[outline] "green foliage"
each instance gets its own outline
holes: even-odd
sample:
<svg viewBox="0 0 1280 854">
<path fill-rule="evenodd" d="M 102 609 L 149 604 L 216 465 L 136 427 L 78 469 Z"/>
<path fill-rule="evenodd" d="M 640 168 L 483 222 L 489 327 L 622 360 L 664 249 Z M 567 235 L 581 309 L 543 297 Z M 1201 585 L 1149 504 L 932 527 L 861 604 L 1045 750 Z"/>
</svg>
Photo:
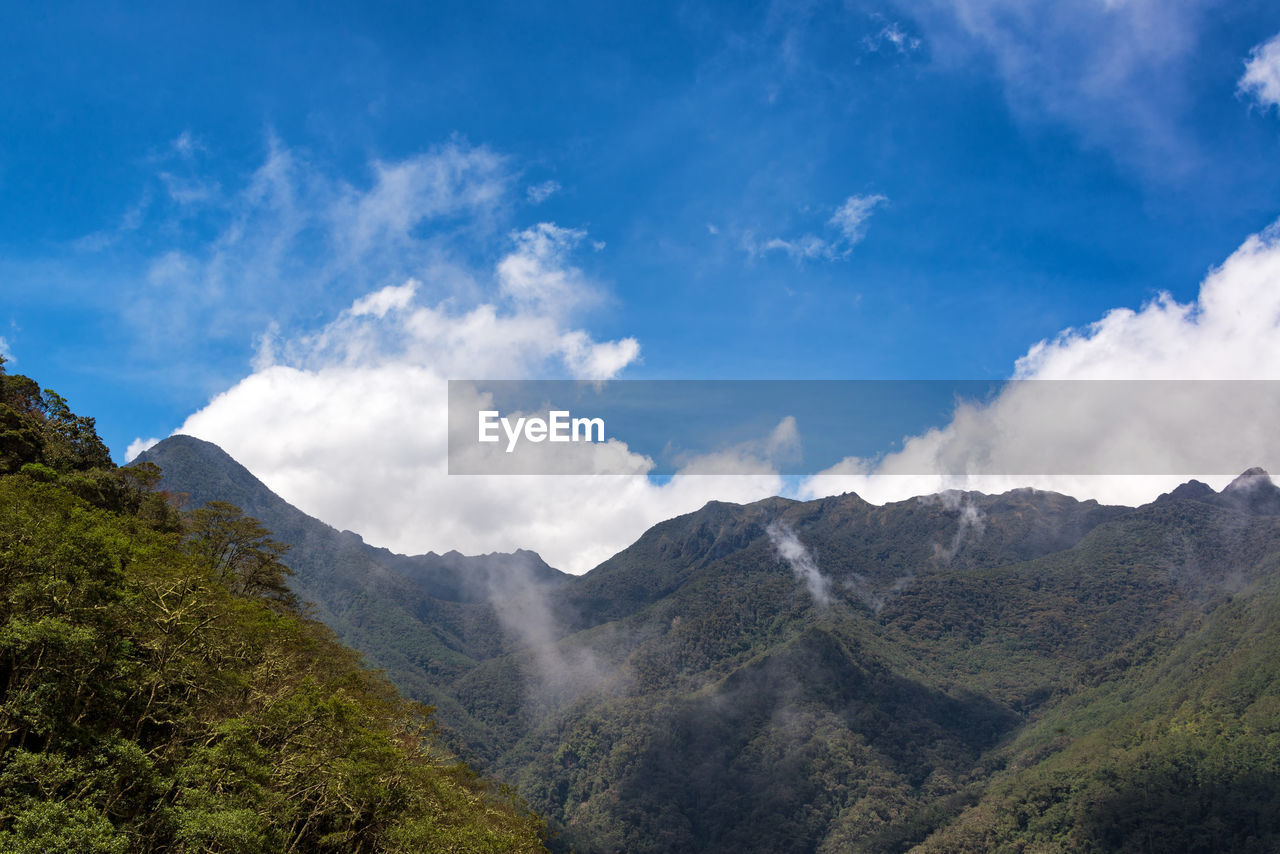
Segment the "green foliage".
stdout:
<svg viewBox="0 0 1280 854">
<path fill-rule="evenodd" d="M 0 473 L 12 473 L 28 462 L 41 462 L 61 472 L 99 468 L 112 468 L 109 452 L 96 433 L 93 419 L 72 413 L 65 399 L 51 390 L 41 391 L 35 381 L 20 375 L 8 375 L 0 363 Z"/>
<path fill-rule="evenodd" d="M 34 396 L 29 385 L 4 376 L 7 400 L 29 403 L 46 428 L 33 459 L 16 440 L 3 449 L 23 464 L 0 478 L 0 851 L 26 852 L 533 851 L 542 850 L 539 821 L 511 793 L 488 786 L 442 748 L 428 708 L 404 701 L 384 679 L 367 670 L 318 623 L 300 617 L 289 604 L 282 547 L 255 521 L 224 505 L 192 518 L 183 537 L 166 502 L 148 498 L 159 473 L 150 468 L 116 472 L 93 454 L 92 422 L 72 416 L 50 392 Z M 54 454 L 49 435 L 66 441 Z"/>
<path fill-rule="evenodd" d="M 69 800 L 47 800 L 34 802 L 13 817 L 11 829 L 0 831 L 0 850 L 17 854 L 45 854 L 56 851 L 73 851 L 88 854 L 126 854 L 130 849 L 129 838 L 114 827 L 109 819 L 91 804 Z"/>
<path fill-rule="evenodd" d="M 122 469 L 114 466 L 107 449 L 95 432 L 93 419 L 72 414 L 64 398 L 49 390 L 41 391 L 34 381 L 24 376 L 7 374 L 0 362 L 0 475 L 18 472 L 34 480 L 57 483 L 94 506 L 128 515 L 157 530 L 174 532 L 180 528 L 181 520 L 170 497 L 154 491 L 160 479 L 159 468 L 148 464 Z"/>
<path fill-rule="evenodd" d="M 1280 723 L 1280 590 L 1275 576 L 1264 576 L 1249 594 L 1215 602 L 1207 614 L 1192 621 L 1159 653 L 1148 649 L 1125 667 L 1105 668 L 1103 678 L 1065 698 L 1007 749 L 1008 770 L 995 776 L 983 798 L 921 846 L 921 851 L 1014 851 L 1029 843 L 1083 850 L 1132 851 L 1275 851 L 1280 843 Z"/>
<path fill-rule="evenodd" d="M 292 606 L 297 603 L 287 586 L 287 579 L 294 572 L 280 560 L 290 547 L 272 539 L 269 531 L 254 519 L 244 515 L 240 508 L 225 502 L 213 501 L 190 513 L 187 519 L 188 541 L 190 548 L 200 560 L 213 569 L 220 579 L 231 591 L 241 595 L 262 597 Z"/>
</svg>

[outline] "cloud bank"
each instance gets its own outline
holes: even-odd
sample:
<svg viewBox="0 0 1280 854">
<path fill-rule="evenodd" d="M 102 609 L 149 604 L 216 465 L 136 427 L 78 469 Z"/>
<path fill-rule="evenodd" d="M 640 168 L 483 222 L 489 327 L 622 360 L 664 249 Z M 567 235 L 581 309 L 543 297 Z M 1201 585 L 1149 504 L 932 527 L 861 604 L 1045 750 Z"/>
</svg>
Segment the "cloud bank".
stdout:
<svg viewBox="0 0 1280 854">
<path fill-rule="evenodd" d="M 757 477 L 713 478 L 678 476 L 660 486 L 643 476 L 448 476 L 447 471 L 447 379 L 457 375 L 518 377 L 544 370 L 570 371 L 587 378 L 604 378 L 622 367 L 638 351 L 633 341 L 596 341 L 580 329 L 564 328 L 547 315 L 484 304 L 465 312 L 451 312 L 446 306 L 399 302 L 406 289 L 383 291 L 357 304 L 314 337 L 284 345 L 292 361 L 259 365 L 259 369 L 189 418 L 179 431 L 218 443 L 288 501 L 332 524 L 359 532 L 372 542 L 408 553 L 456 549 L 470 554 L 529 547 L 565 571 L 583 572 L 620 550 L 659 520 L 695 509 L 713 498 L 754 500 L 780 491 L 781 479 L 766 472 Z M 627 458 L 611 467 L 648 471 L 648 461 L 615 444 L 608 449 Z M 384 314 L 357 311 L 370 305 L 389 306 Z"/>
<path fill-rule="evenodd" d="M 1127 504 L 1149 500 L 1184 477 L 939 477 L 902 472 L 932 470 L 963 471 L 966 458 L 1028 472 L 1042 461 L 1049 438 L 1074 440 L 1060 446 L 1100 462 L 1208 440 L 1244 443 L 1232 429 L 1231 400 L 1212 412 L 1171 409 L 1154 422 L 1122 417 L 1121 403 L 1101 402 L 1072 421 L 1047 423 L 1016 391 L 959 409 L 950 423 L 904 441 L 901 451 L 876 460 L 852 459 L 786 490 L 776 465 L 801 439 L 793 420 L 757 442 L 724 451 L 743 458 L 751 476 L 697 476 L 705 460 L 690 459 L 679 475 L 659 484 L 644 476 L 651 463 L 619 443 L 601 450 L 633 476 L 448 476 L 447 471 L 447 380 L 451 378 L 614 378 L 640 359 L 640 342 L 629 336 L 601 339 L 589 332 L 590 314 L 609 304 L 608 288 L 583 270 L 578 258 L 591 239 L 585 230 L 545 221 L 503 229 L 517 192 L 501 156 L 455 143 L 404 161 L 375 163 L 366 187 L 332 181 L 279 144 L 240 191 L 210 188 L 225 208 L 239 212 L 209 245 L 166 252 L 153 260 L 154 290 L 155 312 L 176 310 L 186 323 L 219 323 L 216 304 L 257 300 L 268 319 L 272 286 L 302 274 L 318 293 L 350 295 L 325 324 L 305 330 L 266 321 L 253 371 L 188 418 L 179 430 L 218 443 L 291 503 L 319 518 L 401 552 L 460 550 L 469 554 L 529 547 L 566 571 L 583 572 L 630 544 L 652 524 L 717 500 L 746 502 L 787 491 L 800 498 L 852 491 L 877 502 L 961 487 L 993 492 L 1028 485 Z M 1137 309 L 1117 308 L 1096 322 L 1035 344 L 1013 367 L 1018 379 L 1280 379 L 1280 226 L 1250 238 L 1204 280 L 1197 300 L 1183 305 L 1166 294 Z M 823 246 L 853 246 L 882 197 L 850 196 L 828 219 Z M 487 251 L 459 252 L 457 246 L 489 247 Z M 130 455 L 152 440 L 137 439 Z"/>
<path fill-rule="evenodd" d="M 620 550 L 659 520 L 698 508 L 713 498 L 747 501 L 777 493 L 783 484 L 764 460 L 758 476 L 713 478 L 680 475 L 659 486 L 643 476 L 448 476 L 447 471 L 447 379 L 467 377 L 526 378 L 562 374 L 584 379 L 608 379 L 639 357 L 639 345 L 632 337 L 599 342 L 570 318 L 601 298 L 600 288 L 570 263 L 572 252 L 585 233 L 542 223 L 510 235 L 508 251 L 494 264 L 488 299 L 463 310 L 450 300 L 432 303 L 422 297 L 426 287 L 415 279 L 363 295 L 316 333 L 266 341 L 254 372 L 186 420 L 179 431 L 218 443 L 290 503 L 332 524 L 357 531 L 372 542 L 408 553 L 457 549 L 468 554 L 529 547 L 565 571 L 583 572 Z M 647 472 L 652 463 L 614 442 L 602 451 L 622 457 L 609 467 Z M 787 424 L 761 444 L 766 451 L 786 452 Z"/>
<path fill-rule="evenodd" d="M 188 419 L 180 430 L 221 444 L 277 492 L 307 512 L 401 552 L 534 549 L 565 570 L 583 572 L 633 542 L 648 526 L 715 500 L 747 502 L 785 491 L 776 465 L 800 440 L 795 421 L 787 420 L 760 441 L 725 451 L 748 460 L 753 476 L 698 476 L 700 460 L 690 460 L 680 475 L 658 485 L 640 473 L 632 476 L 448 476 L 447 472 L 446 379 L 459 376 L 523 378 L 561 374 L 591 378 L 613 377 L 639 356 L 634 339 L 600 341 L 570 322 L 576 306 L 599 300 L 599 288 L 571 264 L 573 248 L 585 238 L 582 233 L 543 223 L 509 236 L 508 251 L 493 267 L 491 299 L 466 309 L 423 299 L 425 287 L 414 280 L 364 295 L 317 333 L 270 344 L 256 371 Z M 1172 405 L 1137 418 L 1103 393 L 1074 420 L 1046 419 L 1016 383 L 991 402 L 963 405 L 943 427 L 906 439 L 901 451 L 876 460 L 852 459 L 791 487 L 791 494 L 808 499 L 852 490 L 877 503 L 958 488 L 997 492 L 1028 485 L 1116 503 L 1139 504 L 1187 479 L 1180 476 L 948 476 L 904 474 L 924 470 L 965 471 L 965 460 L 1016 472 L 1044 465 L 1047 447 L 1074 456 L 1062 467 L 1078 469 L 1204 442 L 1222 442 L 1269 453 L 1275 437 L 1244 435 L 1234 428 L 1233 405 L 1242 418 L 1251 402 L 1225 399 L 1211 411 Z M 1280 226 L 1251 237 L 1203 282 L 1197 300 L 1181 304 L 1165 293 L 1138 309 L 1118 308 L 1083 329 L 1069 329 L 1030 348 L 1014 367 L 1017 379 L 1280 379 Z M 650 461 L 614 443 L 610 467 L 648 472 Z M 1200 478 L 1221 487 L 1228 473 L 1205 473 Z"/>
<path fill-rule="evenodd" d="M 1233 455 L 1253 465 L 1275 457 L 1274 434 L 1253 425 L 1277 423 L 1276 401 L 1241 395 L 1228 383 L 1214 384 L 1191 405 L 1174 398 L 1136 406 L 1122 396 L 1131 389 L 1100 383 L 1066 419 L 1059 406 L 1046 418 L 1034 384 L 1012 384 L 992 402 L 962 404 L 948 424 L 904 440 L 902 450 L 875 460 L 851 458 L 802 484 L 799 495 L 810 498 L 852 490 L 873 501 L 895 500 L 957 487 L 993 492 L 1028 485 L 1116 503 L 1146 502 L 1188 478 L 1176 475 L 919 475 L 920 471 L 1092 471 L 1121 472 L 1140 470 L 1140 463 L 1183 458 L 1188 447 L 1207 446 L 1218 459 Z M 1224 263 L 1205 278 L 1196 301 L 1184 304 L 1163 293 L 1139 309 L 1117 308 L 1083 329 L 1069 329 L 1032 347 L 1015 365 L 1016 380 L 1280 380 L 1280 223 L 1246 240 Z M 1221 487 L 1237 472 L 1198 472 L 1200 479 Z"/>
</svg>

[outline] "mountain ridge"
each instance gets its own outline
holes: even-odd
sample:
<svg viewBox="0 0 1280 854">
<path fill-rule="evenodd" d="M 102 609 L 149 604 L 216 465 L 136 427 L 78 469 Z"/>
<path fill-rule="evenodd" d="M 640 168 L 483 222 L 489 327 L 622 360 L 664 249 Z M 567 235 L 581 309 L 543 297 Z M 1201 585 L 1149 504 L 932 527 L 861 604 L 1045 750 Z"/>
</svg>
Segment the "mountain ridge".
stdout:
<svg viewBox="0 0 1280 854">
<path fill-rule="evenodd" d="M 958 491 L 874 506 L 853 494 L 802 502 L 776 497 L 745 505 L 717 502 L 663 522 L 585 575 L 511 589 L 476 584 L 447 603 L 417 589 L 418 605 L 400 611 L 414 631 L 394 644 L 370 630 L 366 650 L 410 694 L 438 702 L 441 717 L 480 768 L 512 783 L 560 830 L 559 848 L 578 851 L 987 851 L 1024 839 L 1040 845 L 1101 848 L 1097 834 L 1133 834 L 1133 820 L 1090 814 L 1068 787 L 1029 805 L 1018 799 L 1017 780 L 1040 792 L 1042 774 L 1064 774 L 1095 794 L 1109 765 L 1072 744 L 1113 739 L 1133 720 L 1126 679 L 1148 685 L 1150 721 L 1178 721 L 1169 685 L 1181 686 L 1187 696 L 1215 696 L 1214 672 L 1187 664 L 1252 637 L 1280 637 L 1263 602 L 1280 581 L 1280 493 L 1264 472 L 1249 470 L 1220 493 L 1192 480 L 1140 508 L 1119 507 L 1026 488 L 995 495 Z M 1280 707 L 1280 671 L 1240 695 L 1256 696 L 1245 709 Z M 458 657 L 445 667 L 413 647 L 436 637 Z M 367 591 L 370 628 L 397 611 L 379 609 L 377 585 Z M 1014 827 L 1001 818 L 1015 804 L 1039 817 Z M 1259 841 L 1280 840 L 1279 804 Z M 1156 734 L 1143 742 L 1160 756 L 1177 746 Z M 1220 639 L 1197 653 L 1205 631 Z M 396 576 L 397 559 L 385 556 L 383 569 Z M 1156 785 L 1191 796 L 1163 777 Z"/>
<path fill-rule="evenodd" d="M 445 724 L 468 718 L 450 697 L 437 690 L 437 678 L 467 670 L 479 660 L 502 651 L 500 620 L 485 603 L 489 586 L 461 574 L 465 570 L 480 569 L 487 579 L 514 578 L 516 587 L 558 583 L 565 576 L 528 551 L 512 555 L 461 556 L 461 560 L 431 555 L 401 556 L 368 544 L 355 532 L 341 531 L 292 507 L 218 446 L 191 436 L 171 436 L 139 455 L 132 465 L 150 462 L 161 467 L 160 489 L 185 495 L 192 506 L 219 499 L 236 505 L 271 529 L 276 539 L 292 547 L 284 560 L 295 570 L 290 587 L 339 638 L 389 673 L 407 696 L 438 707 Z M 466 750 L 467 743 L 455 740 L 453 747 Z"/>
</svg>

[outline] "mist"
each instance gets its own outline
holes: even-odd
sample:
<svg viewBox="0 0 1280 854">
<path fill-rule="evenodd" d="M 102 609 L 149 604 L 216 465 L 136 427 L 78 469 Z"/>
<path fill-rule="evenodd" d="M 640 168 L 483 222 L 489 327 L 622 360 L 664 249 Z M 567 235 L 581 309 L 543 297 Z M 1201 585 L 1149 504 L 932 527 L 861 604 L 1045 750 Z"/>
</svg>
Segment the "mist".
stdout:
<svg viewBox="0 0 1280 854">
<path fill-rule="evenodd" d="M 831 581 L 822 574 L 817 564 L 806 547 L 800 541 L 789 524 L 783 521 L 775 521 L 767 527 L 766 532 L 779 557 L 788 563 L 797 578 L 803 581 L 815 603 L 822 607 L 828 607 L 831 602 Z"/>
<path fill-rule="evenodd" d="M 975 537 L 981 536 L 985 529 L 985 515 L 966 493 L 955 490 L 947 490 L 932 495 L 918 496 L 917 501 L 923 505 L 941 504 L 947 511 L 958 512 L 958 525 L 948 545 L 944 546 L 936 542 L 932 546 L 934 559 L 944 565 L 948 565 L 959 552 L 971 534 Z"/>
<path fill-rule="evenodd" d="M 557 587 L 537 581 L 530 569 L 522 571 L 489 576 L 488 600 L 505 634 L 520 650 L 528 655 L 532 670 L 526 671 L 531 698 L 551 706 L 570 701 L 602 681 L 605 672 L 594 653 L 589 648 L 577 647 L 567 650 L 558 642 L 568 634 L 554 614 L 551 599 Z"/>
</svg>

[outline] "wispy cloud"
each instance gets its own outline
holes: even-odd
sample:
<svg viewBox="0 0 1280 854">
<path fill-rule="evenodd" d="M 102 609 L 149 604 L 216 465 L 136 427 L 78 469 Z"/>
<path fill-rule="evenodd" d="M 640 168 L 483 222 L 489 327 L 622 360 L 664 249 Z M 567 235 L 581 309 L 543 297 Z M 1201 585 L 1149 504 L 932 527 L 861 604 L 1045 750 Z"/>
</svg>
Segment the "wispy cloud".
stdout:
<svg viewBox="0 0 1280 854">
<path fill-rule="evenodd" d="M 542 203 L 562 189 L 560 184 L 554 180 L 547 180 L 537 184 L 526 187 L 526 198 L 532 205 L 538 205 Z"/>
<path fill-rule="evenodd" d="M 828 607 L 831 603 L 831 582 L 821 571 L 810 552 L 800 540 L 791 525 L 784 521 L 775 521 L 766 528 L 766 533 L 780 558 L 788 564 L 797 578 L 803 582 L 815 603 L 821 607 Z"/>
<path fill-rule="evenodd" d="M 415 277 L 430 281 L 439 295 L 473 300 L 476 285 L 468 254 L 503 238 L 502 224 L 510 207 L 511 175 L 505 158 L 484 147 L 455 140 L 401 160 L 370 161 L 364 182 L 353 182 L 271 135 L 263 159 L 240 185 L 223 185 L 206 173 L 207 150 L 186 133 L 155 158 L 153 182 L 115 228 L 81 238 L 77 248 L 90 253 L 117 247 L 125 237 L 145 232 L 147 238 L 128 241 L 134 254 L 119 251 L 103 261 L 103 275 L 115 278 L 124 321 L 133 329 L 135 343 L 157 352 L 182 353 L 184 362 L 199 362 L 204 350 L 249 340 L 273 324 L 285 328 L 315 322 L 317 313 L 388 283 Z"/>
<path fill-rule="evenodd" d="M 877 33 L 864 37 L 863 44 L 866 49 L 873 52 L 877 52 L 884 48 L 890 49 L 901 55 L 909 54 L 919 49 L 922 43 L 920 39 L 907 33 L 899 22 L 888 22 Z"/>
<path fill-rule="evenodd" d="M 586 237 L 586 231 L 560 227 L 548 221 L 511 234 L 515 249 L 499 261 L 496 271 L 501 293 L 515 303 L 552 314 L 560 314 L 591 299 L 597 293 L 586 281 L 581 271 L 568 262 L 569 255 Z"/>
<path fill-rule="evenodd" d="M 884 195 L 851 195 L 838 207 L 825 224 L 826 236 L 807 233 L 787 238 L 780 237 L 760 238 L 751 230 L 742 234 L 742 247 L 752 258 L 781 252 L 798 262 L 813 260 L 841 260 L 850 256 L 854 247 L 866 237 L 866 223 L 877 206 L 888 201 Z"/>
<path fill-rule="evenodd" d="M 926 506 L 939 504 L 949 511 L 957 514 L 957 527 L 948 545 L 944 546 L 937 542 L 933 543 L 933 553 L 934 559 L 945 565 L 950 563 L 958 553 L 971 533 L 978 537 L 984 532 L 986 519 L 980 508 L 973 502 L 970 496 L 958 490 L 946 490 L 938 493 L 918 497 L 919 503 Z"/>
<path fill-rule="evenodd" d="M 944 63 L 960 64 L 977 50 L 992 58 L 1012 109 L 1024 120 L 1061 122 L 1076 131 L 1088 144 L 1103 147 L 1131 167 L 1148 173 L 1175 174 L 1198 159 L 1194 130 L 1186 118 L 1190 76 L 1198 71 L 1191 61 L 1198 43 L 1202 17 L 1211 4 L 1206 0 L 1171 3 L 1156 1 L 1062 3 L 1051 0 L 935 0 L 928 4 L 902 5 L 924 25 L 932 53 Z"/>
<path fill-rule="evenodd" d="M 759 257 L 773 253 L 782 253 L 797 261 L 820 259 L 835 260 L 839 255 L 836 243 L 809 233 L 789 239 L 778 238 L 758 239 L 753 232 L 748 231 L 743 234 L 742 243 L 744 250 L 752 257 Z"/>
<path fill-rule="evenodd" d="M 140 199 L 121 214 L 115 225 L 86 234 L 72 241 L 72 248 L 80 252 L 89 253 L 97 253 L 109 248 L 140 229 L 153 201 L 153 195 L 150 188 L 143 189 Z"/>
<path fill-rule="evenodd" d="M 204 145 L 190 129 L 186 129 L 170 142 L 170 148 L 182 158 L 192 158 L 195 154 L 207 151 Z"/>
<path fill-rule="evenodd" d="M 829 225 L 836 227 L 843 235 L 846 246 L 852 247 L 865 237 L 865 224 L 876 206 L 887 201 L 886 196 L 878 195 L 851 196 L 838 208 L 829 221 Z"/>
<path fill-rule="evenodd" d="M 607 671 L 592 650 L 579 639 L 573 645 L 557 643 L 568 634 L 555 616 L 552 598 L 556 592 L 534 581 L 529 572 L 516 570 L 501 575 L 490 575 L 489 600 L 504 631 L 529 659 L 533 666 L 526 675 L 530 701 L 537 704 L 564 705 L 612 676 L 616 680 L 620 674 Z"/>
<path fill-rule="evenodd" d="M 849 459 L 807 482 L 799 492 L 807 498 L 853 490 L 873 501 L 894 500 L 956 487 L 993 492 L 1029 486 L 1117 503 L 1138 503 L 1151 500 L 1186 479 L 1187 475 L 1133 475 L 1134 470 L 1158 470 L 1162 462 L 1185 460 L 1190 448 L 1206 459 L 1239 459 L 1238 471 L 1195 473 L 1203 480 L 1220 486 L 1248 465 L 1275 465 L 1274 424 L 1280 421 L 1280 406 L 1273 397 L 1247 394 L 1226 381 L 1197 388 L 1194 406 L 1177 396 L 1155 393 L 1145 400 L 1134 400 L 1132 387 L 1111 383 L 1081 384 L 1089 391 L 1072 397 L 1072 407 L 1046 407 L 1042 383 L 1012 383 L 992 400 L 959 404 L 949 424 L 905 440 L 901 450 L 878 460 Z M 1163 293 L 1139 309 L 1117 308 L 1083 328 L 1068 329 L 1031 347 L 1015 364 L 1016 380 L 1280 380 L 1280 289 L 1280 227 L 1280 223 L 1250 238 L 1202 282 L 1197 299 L 1184 304 Z M 969 471 L 1010 473 L 963 475 L 921 473 Z M 959 539 L 941 553 L 950 557 L 961 544 Z M 1027 475 L 1036 472 L 1091 472 L 1085 474 Z"/>
</svg>

